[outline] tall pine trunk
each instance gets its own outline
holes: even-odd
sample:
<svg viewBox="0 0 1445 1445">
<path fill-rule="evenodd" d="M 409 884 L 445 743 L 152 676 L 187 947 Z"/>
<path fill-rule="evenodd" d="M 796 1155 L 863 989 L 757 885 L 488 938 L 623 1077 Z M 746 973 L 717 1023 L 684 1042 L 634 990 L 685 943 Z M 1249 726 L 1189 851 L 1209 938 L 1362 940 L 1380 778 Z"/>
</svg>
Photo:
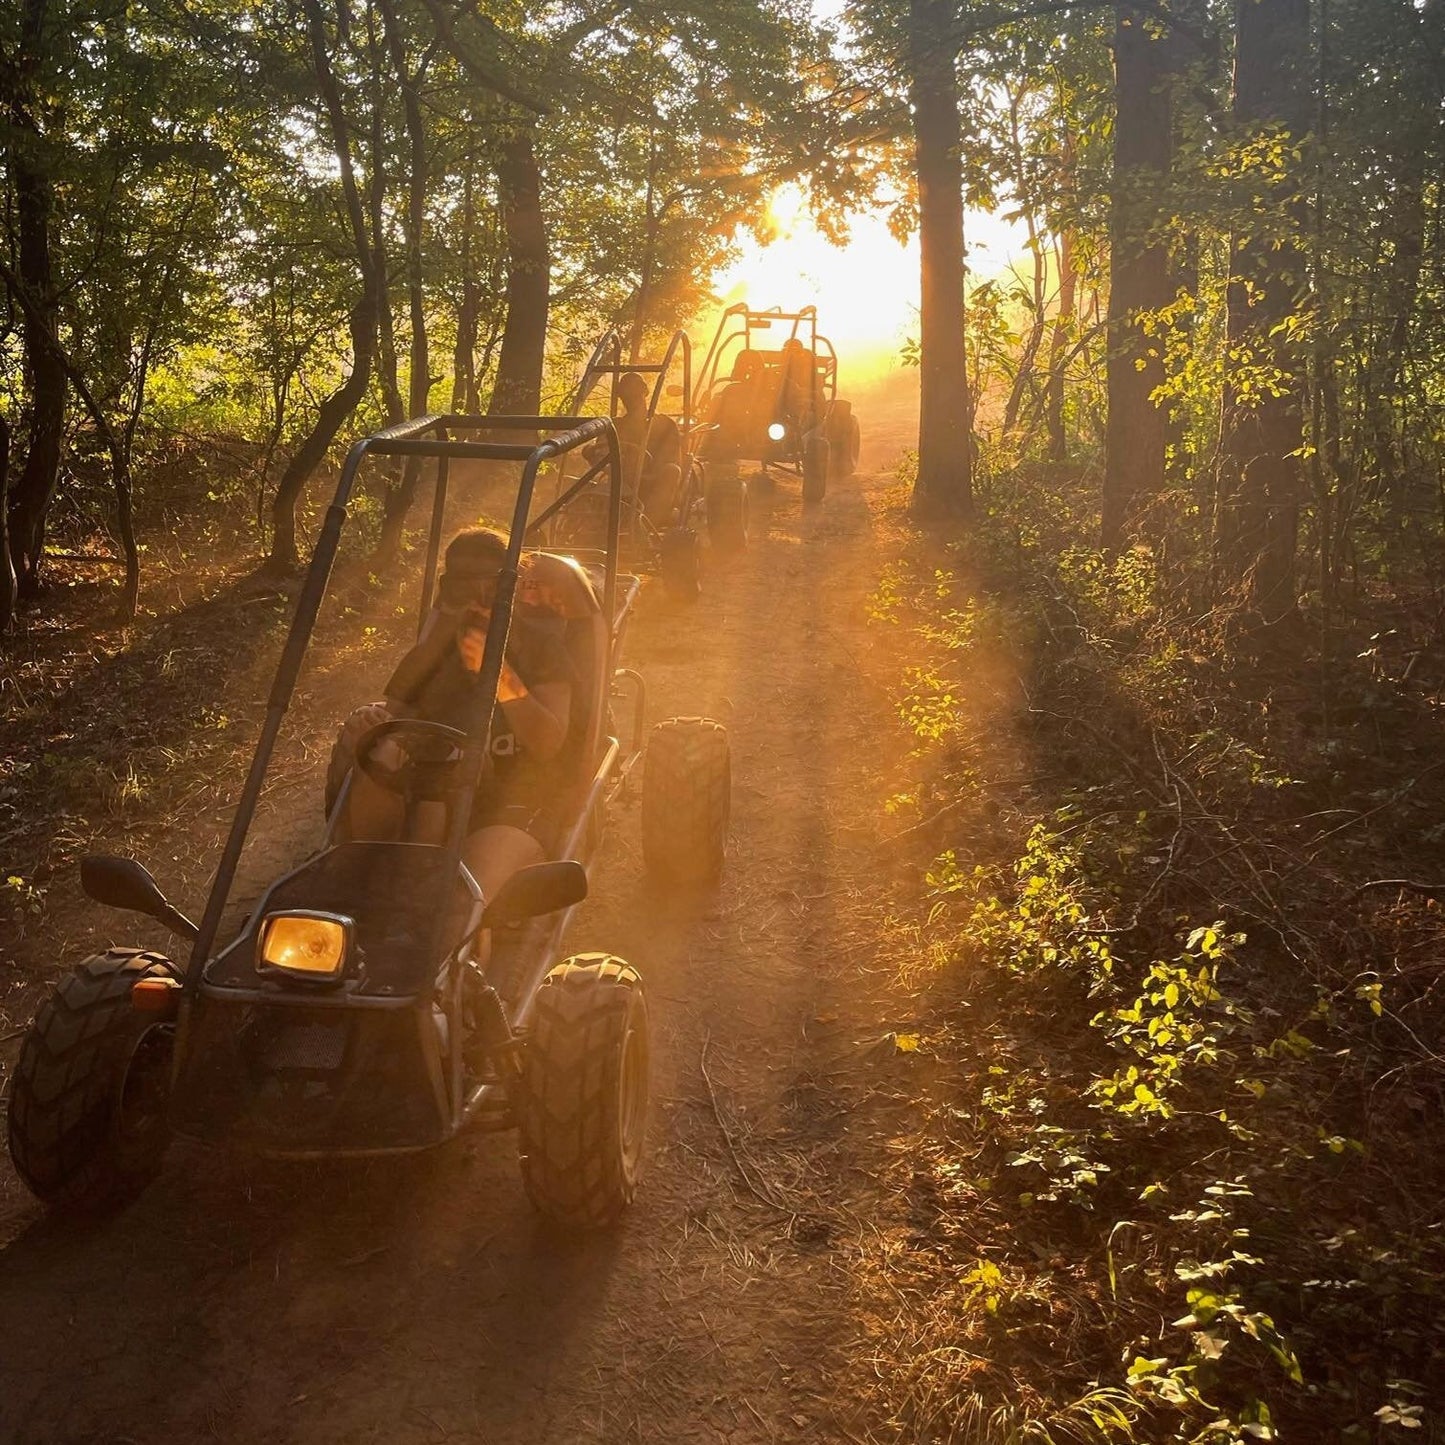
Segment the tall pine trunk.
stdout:
<svg viewBox="0 0 1445 1445">
<path fill-rule="evenodd" d="M 496 377 L 488 409 L 491 414 L 532 415 L 539 411 L 550 296 L 550 248 L 541 200 L 541 174 L 536 159 L 532 129 L 520 123 L 503 142 L 498 168 L 507 251 L 506 316 Z"/>
<path fill-rule="evenodd" d="M 1295 608 L 1295 573 L 1299 523 L 1305 358 L 1281 324 L 1298 311 L 1307 293 L 1306 258 L 1299 242 L 1304 221 L 1300 181 L 1288 168 L 1262 200 L 1261 219 L 1235 238 L 1228 301 L 1228 343 L 1232 355 L 1249 354 L 1274 370 L 1271 388 L 1254 387 L 1247 397 L 1232 388 L 1226 396 L 1219 527 L 1220 556 L 1228 576 L 1247 584 L 1250 603 L 1265 623 L 1278 621 Z M 1308 126 L 1309 0 L 1240 0 L 1237 6 L 1234 117 L 1242 135 L 1268 127 L 1287 145 L 1300 141 Z"/>
<path fill-rule="evenodd" d="M 945 0 L 909 0 L 910 94 L 918 186 L 921 277 L 919 354 L 921 379 L 918 468 L 913 497 L 914 511 L 923 516 L 968 515 L 972 510 L 972 457 L 965 326 L 965 272 L 961 130 L 955 44 L 952 34 L 954 7 Z"/>
<path fill-rule="evenodd" d="M 1132 7 L 1115 10 L 1115 122 L 1110 227 L 1110 278 L 1108 311 L 1107 412 L 1101 540 L 1105 549 L 1116 550 L 1133 538 L 1141 514 L 1163 492 L 1167 433 L 1166 413 L 1150 397 L 1163 381 L 1162 358 L 1137 319 L 1140 313 L 1163 308 L 1171 299 L 1168 251 L 1158 230 L 1164 213 L 1162 194 L 1172 161 L 1172 83 L 1169 41 L 1154 18 Z"/>
</svg>

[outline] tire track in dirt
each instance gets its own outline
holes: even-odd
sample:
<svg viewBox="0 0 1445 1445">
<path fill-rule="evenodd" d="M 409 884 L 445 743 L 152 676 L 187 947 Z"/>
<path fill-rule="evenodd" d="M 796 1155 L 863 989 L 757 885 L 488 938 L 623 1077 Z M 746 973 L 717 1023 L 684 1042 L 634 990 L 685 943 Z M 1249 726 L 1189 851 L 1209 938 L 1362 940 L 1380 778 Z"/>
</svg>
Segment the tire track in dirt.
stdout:
<svg viewBox="0 0 1445 1445">
<path fill-rule="evenodd" d="M 879 481 L 843 484 L 816 513 L 802 514 L 794 481 L 756 498 L 751 550 L 712 578 L 698 610 L 673 612 L 649 588 L 629 641 L 628 660 L 647 675 L 651 717 L 704 712 L 728 724 L 734 749 L 734 815 L 727 874 L 716 896 L 699 902 L 660 897 L 643 880 L 635 797 L 615 811 L 593 890 L 568 939 L 572 950 L 607 948 L 637 964 L 647 983 L 655 1037 L 649 1171 L 636 1207 L 613 1236 L 571 1240 L 541 1226 L 522 1195 L 512 1135 L 473 1140 L 425 1159 L 331 1168 L 250 1164 L 177 1147 L 162 1180 L 124 1217 L 79 1233 L 28 1214 L 0 1260 L 0 1441 L 116 1445 L 199 1439 L 328 1445 L 354 1442 L 831 1441 L 848 1438 L 848 1379 L 864 1327 L 854 1267 L 894 1110 L 884 965 L 896 941 L 882 935 L 881 800 L 904 743 L 881 683 L 897 666 L 864 630 L 864 607 L 881 567 Z"/>
</svg>

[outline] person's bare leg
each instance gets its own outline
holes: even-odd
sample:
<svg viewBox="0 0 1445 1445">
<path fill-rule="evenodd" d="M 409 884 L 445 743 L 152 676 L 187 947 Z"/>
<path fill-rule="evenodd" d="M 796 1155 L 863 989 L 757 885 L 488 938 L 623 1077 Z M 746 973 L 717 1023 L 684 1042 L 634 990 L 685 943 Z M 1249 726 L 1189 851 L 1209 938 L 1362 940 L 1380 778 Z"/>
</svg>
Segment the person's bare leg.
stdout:
<svg viewBox="0 0 1445 1445">
<path fill-rule="evenodd" d="M 400 796 L 385 789 L 357 768 L 353 768 L 345 812 L 338 833 L 341 840 L 386 840 L 395 838 L 400 832 L 404 818 L 404 803 Z"/>
<path fill-rule="evenodd" d="M 464 861 L 478 884 L 487 903 L 493 900 L 506 880 L 523 868 L 545 860 L 545 851 L 538 841 L 522 830 L 504 825 L 494 825 L 479 829 L 468 838 L 464 848 Z M 490 933 L 484 932 L 479 935 L 474 956 L 479 966 L 485 969 L 490 953 Z"/>
<path fill-rule="evenodd" d="M 644 478 L 641 485 L 641 495 L 645 514 L 660 531 L 686 521 L 676 516 L 677 499 L 681 480 L 681 470 L 676 464 L 669 464 L 659 468 Z"/>
</svg>

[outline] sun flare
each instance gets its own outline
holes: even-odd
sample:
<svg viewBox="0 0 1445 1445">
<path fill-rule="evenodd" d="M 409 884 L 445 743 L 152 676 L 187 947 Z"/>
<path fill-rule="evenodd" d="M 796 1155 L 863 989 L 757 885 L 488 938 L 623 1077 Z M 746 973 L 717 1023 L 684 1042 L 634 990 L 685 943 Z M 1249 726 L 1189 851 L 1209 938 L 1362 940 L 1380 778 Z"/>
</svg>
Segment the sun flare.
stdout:
<svg viewBox="0 0 1445 1445">
<path fill-rule="evenodd" d="M 881 210 L 858 211 L 847 218 L 847 239 L 837 246 L 816 227 L 806 192 L 792 183 L 777 187 L 768 197 L 760 240 L 749 234 L 741 243 L 739 256 L 717 279 L 718 309 L 699 317 L 696 333 L 705 343 L 722 308 L 743 300 L 758 308 L 778 306 L 791 311 L 810 304 L 817 306 L 820 331 L 832 340 L 839 353 L 840 377 L 848 387 L 882 381 L 902 368 L 902 347 L 917 331 L 919 260 L 916 236 L 902 243 L 891 233 Z M 970 265 L 987 273 L 1005 267 L 1018 249 L 1012 229 L 990 218 L 970 217 L 975 224 L 970 243 Z"/>
</svg>

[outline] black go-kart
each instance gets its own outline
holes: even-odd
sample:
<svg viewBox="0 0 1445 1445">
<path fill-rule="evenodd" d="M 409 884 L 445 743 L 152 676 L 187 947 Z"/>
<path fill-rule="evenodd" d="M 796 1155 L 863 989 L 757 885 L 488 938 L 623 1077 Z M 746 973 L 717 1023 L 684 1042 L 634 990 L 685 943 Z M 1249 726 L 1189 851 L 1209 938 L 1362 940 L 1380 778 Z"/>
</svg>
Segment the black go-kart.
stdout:
<svg viewBox="0 0 1445 1445">
<path fill-rule="evenodd" d="M 737 473 L 738 461 L 757 461 L 765 480 L 773 468 L 790 471 L 801 477 L 803 501 L 813 503 L 823 500 L 830 480 L 850 477 L 858 465 L 861 443 L 859 423 L 850 403 L 838 397 L 838 357 L 830 340 L 818 331 L 816 307 L 789 312 L 776 308 L 757 310 L 739 302 L 724 311 L 698 376 L 691 409 L 701 420 L 700 454 L 709 465 L 708 510 L 725 518 L 746 507 L 746 484 Z"/>
<path fill-rule="evenodd" d="M 695 601 L 700 595 L 702 528 L 706 520 L 704 469 L 696 452 L 699 430 L 690 407 L 693 393 L 691 341 L 683 330 L 674 332 L 658 360 L 625 361 L 622 341 L 615 329 L 609 329 L 597 340 L 565 408 L 572 414 L 580 413 L 596 397 L 614 420 L 623 412 L 618 383 L 631 372 L 649 383 L 639 425 L 650 440 L 658 421 L 674 425 L 679 444 L 678 473 L 668 488 L 672 500 L 665 515 L 656 515 L 647 507 L 648 489 L 640 474 L 642 456 L 623 457 L 623 507 L 620 528 L 623 562 L 634 570 L 659 576 L 670 597 L 683 602 Z M 550 537 L 561 546 L 596 547 L 605 530 L 606 498 L 596 487 L 585 505 L 575 506 L 557 518 Z M 558 493 L 568 486 L 570 467 L 559 467 Z M 679 401 L 675 408 L 664 403 L 669 398 Z"/>
<path fill-rule="evenodd" d="M 90 1213 L 125 1204 L 154 1179 L 173 1134 L 272 1156 L 318 1158 L 429 1150 L 470 1129 L 517 1128 L 526 1191 L 546 1216 L 573 1226 L 606 1225 L 632 1200 L 641 1168 L 648 1088 L 648 1013 L 640 977 L 624 960 L 599 951 L 560 957 L 568 920 L 585 894 L 606 811 L 640 760 L 645 701 L 642 678 L 618 665 L 638 582 L 618 567 L 622 488 L 616 435 L 608 419 L 436 416 L 403 423 L 357 443 L 348 454 L 302 587 L 253 757 L 199 925 L 171 905 L 141 863 L 111 856 L 83 859 L 80 881 L 93 899 L 155 918 L 190 945 L 184 963 L 150 951 L 116 948 L 87 959 L 52 989 L 25 1035 L 9 1101 L 9 1150 L 20 1177 L 49 1206 Z M 231 937 L 217 942 L 239 862 L 329 579 L 358 472 L 367 457 L 435 458 L 437 477 L 420 607 L 423 629 L 431 613 L 451 462 L 521 463 L 505 564 L 498 580 L 480 673 L 483 705 L 466 731 L 422 721 L 385 721 L 356 743 L 355 764 L 404 797 L 407 823 L 394 841 L 341 841 L 337 825 L 353 775 L 333 778 L 326 835 L 318 851 L 269 886 Z M 552 613 L 578 678 L 576 776 L 568 779 L 567 827 L 552 860 L 517 871 L 493 898 L 484 898 L 462 859 L 472 802 L 487 765 L 492 713 L 512 615 L 530 606 Z M 646 865 L 674 886 L 705 884 L 720 873 L 730 804 L 728 736 L 718 723 L 688 717 L 656 724 L 647 741 L 640 800 Z M 551 519 L 603 474 L 609 503 L 605 554 L 595 566 L 532 545 Z M 529 522 L 539 468 L 600 439 L 604 459 Z M 443 843 L 412 841 L 419 795 L 447 809 Z M 433 761 L 383 772 L 371 763 L 385 739 Z M 625 741 L 612 726 L 612 700 L 630 702 L 631 726 Z M 530 444 L 476 439 L 486 432 L 541 437 Z M 491 939 L 485 970 L 477 962 L 482 933 Z"/>
</svg>

